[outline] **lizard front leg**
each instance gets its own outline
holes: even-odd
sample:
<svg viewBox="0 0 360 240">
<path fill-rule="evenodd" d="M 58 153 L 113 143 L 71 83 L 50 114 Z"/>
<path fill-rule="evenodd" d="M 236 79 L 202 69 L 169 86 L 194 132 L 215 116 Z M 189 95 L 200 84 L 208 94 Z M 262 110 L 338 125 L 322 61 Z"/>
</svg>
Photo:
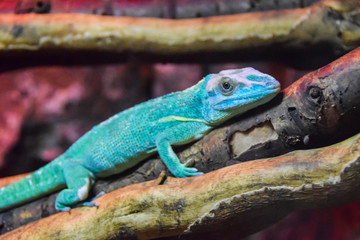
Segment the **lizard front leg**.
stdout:
<svg viewBox="0 0 360 240">
<path fill-rule="evenodd" d="M 209 129 L 209 127 L 202 123 L 187 122 L 187 123 L 180 124 L 169 128 L 157 135 L 155 143 L 160 157 L 173 175 L 176 177 L 183 177 L 196 176 L 204 173 L 198 172 L 196 168 L 190 168 L 186 166 L 188 162 L 184 163 L 181 163 L 170 145 L 176 144 L 180 144 L 184 143 L 189 142 L 196 139 L 193 134 L 199 131 L 198 135 L 201 135 Z"/>
<path fill-rule="evenodd" d="M 65 178 L 66 184 L 68 188 L 61 191 L 58 195 L 56 199 L 55 206 L 56 209 L 62 211 L 70 211 L 71 207 L 77 203 L 84 200 L 88 197 L 89 191 L 93 183 L 95 178 L 93 173 L 79 163 L 73 162 L 70 160 L 63 163 L 63 173 Z"/>
<path fill-rule="evenodd" d="M 185 164 L 181 163 L 180 162 L 178 158 L 172 149 L 170 143 L 166 139 L 162 139 L 157 142 L 157 146 L 158 152 L 160 157 L 173 175 L 176 177 L 186 177 L 199 175 L 203 174 L 200 172 L 196 172 L 199 171 L 195 168 L 192 168 L 186 167 L 186 162 Z"/>
</svg>

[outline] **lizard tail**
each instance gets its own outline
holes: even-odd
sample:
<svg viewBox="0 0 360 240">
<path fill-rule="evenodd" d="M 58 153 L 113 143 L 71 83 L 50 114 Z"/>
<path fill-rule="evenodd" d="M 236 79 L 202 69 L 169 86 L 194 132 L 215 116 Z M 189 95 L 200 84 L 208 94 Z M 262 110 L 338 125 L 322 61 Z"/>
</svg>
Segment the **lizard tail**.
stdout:
<svg viewBox="0 0 360 240">
<path fill-rule="evenodd" d="M 7 186 L 0 188 L 0 212 L 13 207 L 35 199 L 62 188 L 65 186 L 65 180 L 63 176 L 60 164 L 61 160 L 57 159 L 52 162 L 37 170 L 19 181 Z"/>
</svg>

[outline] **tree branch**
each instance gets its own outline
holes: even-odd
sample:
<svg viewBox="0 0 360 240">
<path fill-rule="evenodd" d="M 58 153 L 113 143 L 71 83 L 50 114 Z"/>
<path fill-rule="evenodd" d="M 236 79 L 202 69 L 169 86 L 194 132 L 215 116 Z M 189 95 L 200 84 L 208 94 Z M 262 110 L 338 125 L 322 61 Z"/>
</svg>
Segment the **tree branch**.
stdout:
<svg viewBox="0 0 360 240">
<path fill-rule="evenodd" d="M 306 209 L 318 207 L 330 206 L 354 200 L 359 198 L 360 172 L 360 134 L 333 146 L 320 149 L 299 151 L 275 158 L 246 162 L 221 169 L 201 176 L 188 178 L 167 178 L 165 182 L 156 180 L 136 184 L 116 190 L 96 200 L 100 207 L 98 209 L 85 207 L 73 210 L 69 213 L 59 213 L 27 225 L 7 234 L 3 235 L 3 239 L 51 239 L 55 237 L 59 239 L 72 239 L 76 238 L 89 239 L 132 239 L 136 237 L 142 239 L 177 236 L 181 239 L 193 238 L 201 236 L 208 239 L 231 238 L 245 236 L 269 225 L 279 218 L 294 210 Z"/>
<path fill-rule="evenodd" d="M 355 48 L 360 43 L 358 19 L 354 17 L 360 8 L 360 2 L 353 0 L 323 0 L 307 8 L 247 13 L 224 16 L 179 20 L 147 18 L 116 17 L 70 13 L 48 14 L 3 14 L 0 19 L 0 53 L 6 58 L 7 62 L 12 61 L 19 65 L 19 50 L 23 60 L 29 64 L 29 59 L 37 58 L 37 63 L 49 64 L 54 62 L 69 63 L 65 56 L 72 53 L 72 58 L 77 56 L 83 58 L 76 62 L 106 61 L 117 61 L 126 59 L 130 56 L 149 61 L 173 61 L 184 60 L 199 61 L 239 59 L 276 59 L 304 66 L 308 66 L 325 62 L 342 52 Z M 313 53 L 319 51 L 323 53 L 320 57 Z M 297 58 L 290 57 L 297 53 Z"/>
<path fill-rule="evenodd" d="M 305 7 L 317 1 L 318 0 L 301 0 L 261 2 L 245 0 L 197 0 L 196 2 L 184 0 L 154 0 L 132 1 L 127 0 L 117 1 L 109 0 L 105 1 L 97 0 L 88 1 L 80 0 L 21 0 L 17 1 L 7 1 L 1 4 L 0 11 L 4 13 L 40 13 L 44 14 L 49 13 L 76 13 L 119 16 L 146 17 L 167 18 L 190 18 L 222 15 L 238 13 L 244 12 L 259 11 L 300 7 Z"/>
</svg>

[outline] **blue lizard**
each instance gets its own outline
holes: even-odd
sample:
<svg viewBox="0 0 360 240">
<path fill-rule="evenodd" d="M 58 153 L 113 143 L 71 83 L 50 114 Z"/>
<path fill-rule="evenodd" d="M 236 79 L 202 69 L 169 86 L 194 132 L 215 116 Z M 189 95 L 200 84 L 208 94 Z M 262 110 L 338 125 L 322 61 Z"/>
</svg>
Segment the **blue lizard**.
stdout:
<svg viewBox="0 0 360 240">
<path fill-rule="evenodd" d="M 55 208 L 61 211 L 68 211 L 77 203 L 84 200 L 88 197 L 89 189 L 97 177 L 104 177 L 119 173 L 135 165 L 157 151 L 160 157 L 173 175 L 177 177 L 184 177 L 200 175 L 196 168 L 187 167 L 187 163 L 181 163 L 172 149 L 172 145 L 181 145 L 201 138 L 210 130 L 228 119 L 267 102 L 273 98 L 280 90 L 280 84 L 272 77 L 251 68 L 242 69 L 225 70 L 215 74 L 209 74 L 197 84 L 183 91 L 168 94 L 137 105 L 115 115 L 96 126 L 80 138 L 64 153 L 53 161 L 19 181 L 0 189 L 0 211 L 4 210 L 66 187 L 56 197 Z M 85 205 L 91 206 L 96 204 L 86 202 Z"/>
</svg>

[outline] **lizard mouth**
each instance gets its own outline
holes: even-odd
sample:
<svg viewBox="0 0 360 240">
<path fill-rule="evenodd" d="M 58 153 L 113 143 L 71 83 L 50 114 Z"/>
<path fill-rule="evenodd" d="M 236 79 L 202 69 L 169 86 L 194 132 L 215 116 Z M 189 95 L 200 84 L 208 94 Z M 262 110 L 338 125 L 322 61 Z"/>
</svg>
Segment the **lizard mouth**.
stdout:
<svg viewBox="0 0 360 240">
<path fill-rule="evenodd" d="M 217 103 L 214 105 L 214 109 L 219 110 L 225 110 L 237 107 L 240 107 L 248 105 L 255 102 L 261 101 L 264 99 L 269 100 L 270 97 L 270 99 L 280 91 L 280 89 L 278 88 L 274 88 L 265 91 L 257 92 L 245 95 L 238 97 L 226 99 Z"/>
</svg>

